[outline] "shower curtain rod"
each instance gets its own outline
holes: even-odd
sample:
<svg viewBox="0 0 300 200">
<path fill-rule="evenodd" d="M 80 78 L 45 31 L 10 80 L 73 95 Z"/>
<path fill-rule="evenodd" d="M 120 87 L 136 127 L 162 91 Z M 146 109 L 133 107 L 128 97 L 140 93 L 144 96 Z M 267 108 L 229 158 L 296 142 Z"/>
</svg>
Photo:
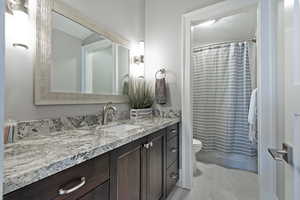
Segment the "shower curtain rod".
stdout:
<svg viewBox="0 0 300 200">
<path fill-rule="evenodd" d="M 239 42 L 244 42 L 246 41 L 256 43 L 256 38 L 251 38 L 253 39 L 241 40 L 236 40 L 221 42 L 207 44 L 201 45 L 203 46 L 199 46 L 193 47 L 197 49 L 198 48 L 202 48 L 214 45 L 218 45 L 230 43 Z"/>
</svg>

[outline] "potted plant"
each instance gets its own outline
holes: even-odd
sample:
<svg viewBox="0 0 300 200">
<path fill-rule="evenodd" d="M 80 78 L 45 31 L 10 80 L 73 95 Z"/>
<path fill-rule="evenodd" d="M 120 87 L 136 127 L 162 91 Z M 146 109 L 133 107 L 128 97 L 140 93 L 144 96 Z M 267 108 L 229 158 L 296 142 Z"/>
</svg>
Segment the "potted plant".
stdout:
<svg viewBox="0 0 300 200">
<path fill-rule="evenodd" d="M 153 113 L 153 109 L 152 106 L 154 102 L 154 96 L 152 88 L 150 84 L 148 83 L 143 79 L 134 79 L 132 77 L 129 81 L 129 90 L 128 88 L 129 103 L 131 108 L 130 113 L 130 118 L 133 119 L 140 119 L 152 117 Z"/>
</svg>

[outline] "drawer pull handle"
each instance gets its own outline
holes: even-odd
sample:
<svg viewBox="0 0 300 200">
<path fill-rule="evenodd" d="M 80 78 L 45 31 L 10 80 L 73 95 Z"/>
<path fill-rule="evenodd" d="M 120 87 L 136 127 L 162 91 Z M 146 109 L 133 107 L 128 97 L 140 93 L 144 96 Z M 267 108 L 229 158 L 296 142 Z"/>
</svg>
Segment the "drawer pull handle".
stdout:
<svg viewBox="0 0 300 200">
<path fill-rule="evenodd" d="M 143 145 L 144 147 L 144 148 L 148 149 L 153 147 L 153 145 L 154 147 L 153 142 L 149 142 L 149 143 Z"/>
<path fill-rule="evenodd" d="M 175 173 L 171 173 L 170 176 L 171 179 L 176 180 L 178 179 L 178 175 Z"/>
<path fill-rule="evenodd" d="M 153 143 L 154 142 L 151 142 L 149 143 L 151 148 L 154 146 Z"/>
<path fill-rule="evenodd" d="M 85 185 L 86 181 L 85 177 L 81 177 L 81 181 L 80 184 L 79 184 L 76 186 L 75 186 L 72 188 L 66 190 L 64 189 L 59 189 L 59 195 L 62 195 L 69 194 L 77 190 L 83 186 Z"/>
<path fill-rule="evenodd" d="M 177 133 L 176 129 L 172 129 L 170 132 L 173 134 L 176 134 Z"/>
<path fill-rule="evenodd" d="M 143 144 L 144 148 L 149 149 L 150 147 L 150 143 L 145 144 L 144 145 Z"/>
<path fill-rule="evenodd" d="M 171 152 L 174 153 L 176 153 L 177 152 L 177 148 L 171 148 Z"/>
</svg>

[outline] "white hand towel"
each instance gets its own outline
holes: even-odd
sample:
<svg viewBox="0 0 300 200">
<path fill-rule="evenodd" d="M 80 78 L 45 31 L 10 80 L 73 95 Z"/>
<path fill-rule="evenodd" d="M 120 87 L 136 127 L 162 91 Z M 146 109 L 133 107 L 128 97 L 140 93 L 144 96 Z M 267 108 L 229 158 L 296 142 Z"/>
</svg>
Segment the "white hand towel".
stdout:
<svg viewBox="0 0 300 200">
<path fill-rule="evenodd" d="M 257 88 L 252 91 L 250 103 L 249 110 L 248 118 L 248 122 L 250 126 L 249 127 L 249 139 L 251 142 L 252 143 L 256 142 L 257 138 Z"/>
</svg>

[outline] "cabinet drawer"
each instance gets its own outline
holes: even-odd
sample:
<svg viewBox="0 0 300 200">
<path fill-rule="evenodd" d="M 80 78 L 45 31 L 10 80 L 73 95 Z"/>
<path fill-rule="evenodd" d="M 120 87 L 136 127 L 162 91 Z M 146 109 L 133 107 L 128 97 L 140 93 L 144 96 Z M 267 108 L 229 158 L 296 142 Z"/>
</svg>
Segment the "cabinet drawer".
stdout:
<svg viewBox="0 0 300 200">
<path fill-rule="evenodd" d="M 174 125 L 167 127 L 167 140 L 169 140 L 176 136 L 178 136 L 178 124 L 174 124 Z"/>
<path fill-rule="evenodd" d="M 166 149 L 167 155 L 167 167 L 168 167 L 173 163 L 178 160 L 178 153 L 179 149 L 178 142 L 178 137 L 173 137 L 171 140 L 167 141 L 167 151 Z"/>
<path fill-rule="evenodd" d="M 77 199 L 84 194 L 90 191 L 103 183 L 109 179 L 109 155 L 107 154 L 102 156 L 98 157 L 63 171 L 30 185 L 8 194 L 4 196 L 4 200 L 66 200 L 73 200 Z"/>
<path fill-rule="evenodd" d="M 109 183 L 107 180 L 107 182 L 100 186 L 99 186 L 79 199 L 77 200 L 109 200 Z"/>
<path fill-rule="evenodd" d="M 166 177 L 166 190 L 167 196 L 168 196 L 176 184 L 179 178 L 179 174 L 178 163 L 177 161 L 171 165 L 167 170 Z"/>
</svg>

